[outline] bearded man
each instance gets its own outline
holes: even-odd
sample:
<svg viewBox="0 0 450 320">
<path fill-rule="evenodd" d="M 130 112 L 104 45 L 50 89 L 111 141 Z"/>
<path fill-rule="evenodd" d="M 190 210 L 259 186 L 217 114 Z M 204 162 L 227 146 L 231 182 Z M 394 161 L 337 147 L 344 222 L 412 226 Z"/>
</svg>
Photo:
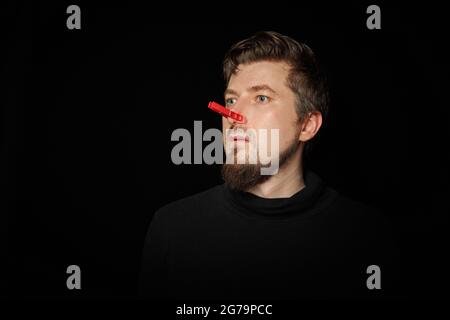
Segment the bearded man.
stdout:
<svg viewBox="0 0 450 320">
<path fill-rule="evenodd" d="M 164 206 L 154 214 L 144 245 L 140 285 L 141 296 L 156 298 L 191 299 L 274 299 L 391 297 L 395 283 L 392 260 L 395 250 L 388 225 L 382 215 L 361 204 L 346 198 L 325 184 L 317 174 L 304 169 L 304 154 L 308 145 L 320 129 L 328 109 L 328 93 L 325 79 L 311 48 L 289 37 L 275 32 L 261 32 L 237 43 L 226 54 L 223 65 L 226 88 L 224 97 L 225 107 L 245 117 L 246 121 L 239 122 L 230 117 L 223 117 L 223 140 L 227 159 L 240 159 L 245 161 L 228 161 L 221 167 L 224 183 L 203 192 Z M 261 162 L 261 135 L 265 131 L 268 138 L 264 145 L 265 149 L 277 151 Z M 277 170 L 264 174 L 262 170 L 275 162 Z M 252 155 L 256 161 L 249 161 Z"/>
</svg>

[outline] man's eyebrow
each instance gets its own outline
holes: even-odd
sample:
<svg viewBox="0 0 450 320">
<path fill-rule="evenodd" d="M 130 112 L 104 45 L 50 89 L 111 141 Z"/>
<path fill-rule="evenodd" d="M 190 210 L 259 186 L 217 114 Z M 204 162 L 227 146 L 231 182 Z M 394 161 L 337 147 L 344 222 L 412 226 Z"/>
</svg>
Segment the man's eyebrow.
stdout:
<svg viewBox="0 0 450 320">
<path fill-rule="evenodd" d="M 273 94 L 277 94 L 277 92 L 268 85 L 264 84 L 260 85 L 256 85 L 249 88 L 248 90 L 251 91 L 255 92 L 260 91 L 264 91 L 264 90 L 272 92 Z"/>
<path fill-rule="evenodd" d="M 224 93 L 224 96 L 229 95 L 238 95 L 236 91 L 232 89 L 229 89 L 227 88 Z"/>
<path fill-rule="evenodd" d="M 273 94 L 277 94 L 277 92 L 268 85 L 264 84 L 260 85 L 256 85 L 249 88 L 246 90 L 253 92 L 263 91 L 266 90 L 272 92 Z M 226 89 L 224 93 L 225 96 L 229 94 L 232 95 L 238 95 L 238 94 L 235 90 L 231 89 Z"/>
</svg>

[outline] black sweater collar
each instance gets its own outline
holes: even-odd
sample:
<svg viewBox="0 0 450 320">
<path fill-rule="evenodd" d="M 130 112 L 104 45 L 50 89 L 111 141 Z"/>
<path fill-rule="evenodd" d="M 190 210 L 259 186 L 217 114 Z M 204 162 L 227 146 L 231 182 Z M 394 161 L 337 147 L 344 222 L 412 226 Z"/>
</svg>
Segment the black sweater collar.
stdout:
<svg viewBox="0 0 450 320">
<path fill-rule="evenodd" d="M 234 191 L 223 185 L 226 201 L 232 206 L 247 215 L 265 217 L 271 219 L 281 219 L 294 216 L 302 215 L 317 203 L 317 202 L 325 190 L 325 186 L 321 178 L 311 171 L 307 171 L 304 177 L 305 187 L 289 198 L 263 198 L 248 192 Z"/>
</svg>

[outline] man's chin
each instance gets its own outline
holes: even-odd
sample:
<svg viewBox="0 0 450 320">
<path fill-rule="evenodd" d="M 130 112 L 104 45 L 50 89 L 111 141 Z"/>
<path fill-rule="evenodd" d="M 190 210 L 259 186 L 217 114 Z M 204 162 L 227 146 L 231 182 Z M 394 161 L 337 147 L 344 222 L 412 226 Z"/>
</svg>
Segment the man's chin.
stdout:
<svg viewBox="0 0 450 320">
<path fill-rule="evenodd" d="M 253 187 L 269 179 L 271 175 L 261 175 L 261 165 L 255 164 L 224 164 L 222 167 L 222 177 L 225 183 L 230 189 L 240 191 L 247 191 Z"/>
<path fill-rule="evenodd" d="M 262 174 L 267 166 L 258 161 L 256 164 L 237 164 L 232 162 L 223 164 L 222 169 L 222 177 L 226 184 L 230 189 L 242 191 L 246 191 L 268 180 L 273 175 L 267 174 Z M 286 150 L 280 154 L 277 169 L 280 169 L 288 163 L 288 161 L 294 157 L 299 147 L 299 142 L 295 139 Z"/>
</svg>

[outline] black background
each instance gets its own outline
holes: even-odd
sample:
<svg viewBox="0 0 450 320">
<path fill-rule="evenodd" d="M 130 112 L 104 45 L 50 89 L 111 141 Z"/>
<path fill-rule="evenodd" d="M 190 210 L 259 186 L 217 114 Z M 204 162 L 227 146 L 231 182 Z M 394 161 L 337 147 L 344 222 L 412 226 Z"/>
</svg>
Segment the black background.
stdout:
<svg viewBox="0 0 450 320">
<path fill-rule="evenodd" d="M 164 13 L 155 8 L 134 5 L 90 4 L 81 2 L 35 5 L 18 2 L 2 10 L 8 21 L 2 70 L 6 80 L 4 103 L 4 148 L 6 155 L 6 201 L 8 205 L 8 295 L 15 297 L 90 298 L 135 296 L 141 251 L 145 233 L 154 211 L 165 204 L 221 183 L 219 165 L 174 165 L 171 161 L 171 133 L 177 128 L 186 128 L 193 134 L 194 120 L 203 120 L 203 130 L 221 127 L 220 117 L 207 109 L 208 100 L 222 101 L 223 85 L 220 66 L 224 53 L 233 43 L 261 30 L 273 30 L 289 35 L 313 48 L 330 76 L 332 101 L 329 121 L 320 133 L 308 164 L 330 185 L 346 195 L 383 211 L 393 223 L 404 255 L 402 268 L 411 276 L 414 297 L 447 297 L 448 270 L 449 184 L 448 57 L 444 52 L 446 36 L 437 6 L 392 8 L 381 5 L 382 30 L 366 29 L 366 3 L 290 10 L 280 5 L 277 11 L 258 6 L 243 13 L 238 5 L 226 5 L 214 12 L 201 14 L 207 5 L 189 9 L 197 14 L 189 15 L 185 8 L 173 8 L 178 14 Z M 82 273 L 82 291 L 66 289 L 66 267 L 72 264 L 80 265 Z M 81 30 L 68 30 L 66 8 L 70 3 L 81 6 Z"/>
</svg>

